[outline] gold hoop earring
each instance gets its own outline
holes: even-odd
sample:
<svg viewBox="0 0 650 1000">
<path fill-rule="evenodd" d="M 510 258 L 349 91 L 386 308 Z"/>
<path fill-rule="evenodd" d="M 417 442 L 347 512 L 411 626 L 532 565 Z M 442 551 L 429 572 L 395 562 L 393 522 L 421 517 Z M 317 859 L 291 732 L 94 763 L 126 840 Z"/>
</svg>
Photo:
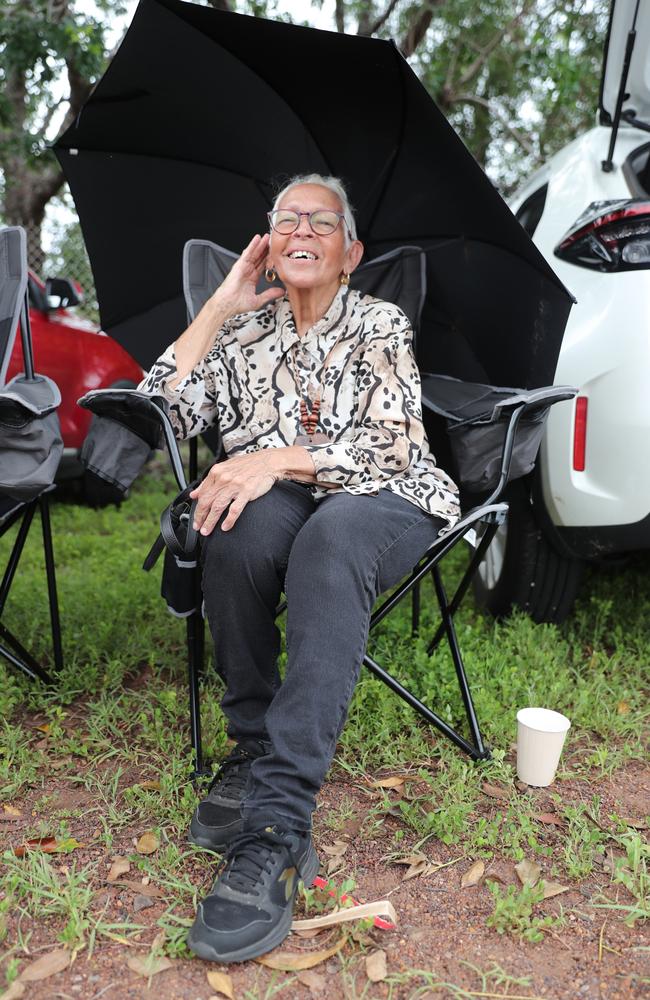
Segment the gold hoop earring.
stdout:
<svg viewBox="0 0 650 1000">
<path fill-rule="evenodd" d="M 274 268 L 270 267 L 271 268 L 266 268 L 265 272 L 265 276 L 266 282 L 270 284 L 274 282 L 277 278 L 277 274 Z"/>
<path fill-rule="evenodd" d="M 350 282 L 350 277 L 347 273 L 343 272 L 342 272 L 340 276 L 340 285 L 344 286 L 348 286 Z"/>
</svg>

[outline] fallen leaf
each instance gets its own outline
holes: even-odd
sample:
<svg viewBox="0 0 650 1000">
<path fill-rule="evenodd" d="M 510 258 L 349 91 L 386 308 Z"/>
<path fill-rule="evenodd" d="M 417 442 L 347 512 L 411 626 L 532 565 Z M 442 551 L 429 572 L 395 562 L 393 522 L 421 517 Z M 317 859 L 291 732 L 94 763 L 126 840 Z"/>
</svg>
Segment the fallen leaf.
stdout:
<svg viewBox="0 0 650 1000">
<path fill-rule="evenodd" d="M 441 865 L 435 862 L 425 861 L 411 866 L 404 875 L 402 881 L 406 881 L 418 877 L 425 877 L 438 871 Z"/>
<path fill-rule="evenodd" d="M 547 899 L 565 892 L 570 891 L 570 887 L 564 886 L 558 883 L 542 881 L 541 885 L 543 888 L 543 899 Z"/>
<path fill-rule="evenodd" d="M 321 845 L 321 850 L 330 856 L 342 856 L 347 851 L 349 844 L 344 841 L 338 840 L 332 845 Z"/>
<path fill-rule="evenodd" d="M 173 967 L 173 962 L 165 956 L 155 956 L 151 953 L 146 956 L 130 956 L 127 960 L 126 964 L 130 970 L 143 977 L 148 978 Z"/>
<path fill-rule="evenodd" d="M 628 827 L 639 830 L 646 830 L 650 828 L 650 824 L 644 820 L 626 817 L 620 817 L 621 822 L 625 823 Z"/>
<path fill-rule="evenodd" d="M 321 992 L 326 988 L 327 982 L 325 976 L 314 971 L 305 971 L 299 973 L 296 978 L 297 978 L 299 982 L 308 987 L 311 992 Z"/>
<path fill-rule="evenodd" d="M 16 857 L 24 857 L 27 852 L 34 851 L 50 854 L 57 853 L 68 853 L 78 848 L 85 846 L 74 838 L 67 838 L 60 841 L 53 837 L 43 837 L 29 840 L 14 849 L 13 852 Z"/>
<path fill-rule="evenodd" d="M 483 860 L 477 860 L 463 875 L 461 881 L 461 887 L 463 888 L 473 886 L 479 883 L 485 871 L 485 866 Z"/>
<path fill-rule="evenodd" d="M 15 807 L 10 804 L 3 804 L 3 811 L 6 815 L 14 817 L 20 817 L 22 814 L 21 810 Z"/>
<path fill-rule="evenodd" d="M 622 700 L 617 703 L 617 714 L 622 715 L 629 714 L 630 710 L 630 704 L 626 701 Z"/>
<path fill-rule="evenodd" d="M 234 994 L 232 980 L 228 974 L 217 971 L 206 971 L 207 979 L 210 986 L 217 993 L 229 998 L 229 1000 L 234 1000 Z"/>
<path fill-rule="evenodd" d="M 160 845 L 159 838 L 151 830 L 143 834 L 137 841 L 135 845 L 135 849 L 139 854 L 144 855 L 152 854 L 157 850 Z"/>
<path fill-rule="evenodd" d="M 2 994 L 2 1000 L 17 1000 L 25 994 L 25 985 L 18 980 L 15 980 L 7 990 L 7 991 Z"/>
<path fill-rule="evenodd" d="M 69 966 L 71 959 L 71 953 L 65 949 L 57 949 L 45 955 L 31 963 L 23 970 L 18 978 L 20 982 L 33 982 L 42 980 L 62 971 Z"/>
<path fill-rule="evenodd" d="M 391 859 L 393 864 L 404 865 L 411 867 L 427 860 L 425 855 L 421 853 L 417 853 L 409 855 L 398 858 Z"/>
<path fill-rule="evenodd" d="M 381 982 L 386 978 L 387 972 L 386 953 L 382 950 L 377 950 L 367 956 L 365 962 L 365 968 L 368 979 L 373 982 Z"/>
<path fill-rule="evenodd" d="M 541 873 L 541 868 L 536 862 L 528 860 L 523 860 L 515 866 L 515 870 L 522 885 L 533 887 L 537 882 Z"/>
<path fill-rule="evenodd" d="M 111 883 L 117 881 L 119 877 L 129 872 L 131 867 L 129 860 L 125 857 L 119 856 L 114 856 L 110 869 L 107 876 L 107 882 Z"/>
<path fill-rule="evenodd" d="M 137 894 L 141 894 L 153 898 L 163 898 L 165 894 L 162 890 L 155 886 L 131 880 L 121 879 L 115 883 L 115 885 L 125 887 Z"/>
<path fill-rule="evenodd" d="M 295 953 L 287 952 L 271 952 L 254 960 L 268 968 L 282 971 L 300 971 L 312 968 L 320 964 L 339 952 L 345 944 L 347 935 L 343 935 L 335 944 L 328 948 L 312 952 Z"/>
<path fill-rule="evenodd" d="M 305 929 L 294 929 L 292 926 L 292 932 L 296 934 L 299 938 L 311 939 L 319 935 L 321 931 L 321 928 L 316 928 L 304 930 Z"/>
<path fill-rule="evenodd" d="M 481 786 L 483 793 L 490 797 L 507 800 L 511 797 L 509 791 L 503 787 L 491 784 L 487 782 L 483 782 Z"/>
<path fill-rule="evenodd" d="M 565 825 L 564 819 L 556 813 L 544 813 L 533 816 L 535 819 L 545 825 L 554 825 L 560 827 Z"/>
<path fill-rule="evenodd" d="M 407 780 L 408 776 L 404 775 L 395 775 L 379 779 L 370 782 L 370 787 L 391 789 L 396 788 L 401 788 Z"/>
</svg>

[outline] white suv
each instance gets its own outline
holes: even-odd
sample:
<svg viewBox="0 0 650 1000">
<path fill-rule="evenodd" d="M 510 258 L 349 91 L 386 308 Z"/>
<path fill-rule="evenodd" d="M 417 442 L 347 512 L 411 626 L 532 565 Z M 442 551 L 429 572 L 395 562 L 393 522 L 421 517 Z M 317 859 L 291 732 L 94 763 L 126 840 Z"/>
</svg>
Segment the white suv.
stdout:
<svg viewBox="0 0 650 1000">
<path fill-rule="evenodd" d="M 574 140 L 528 180 L 510 201 L 511 209 L 577 301 L 569 317 L 556 373 L 556 382 L 579 386 L 578 399 L 552 407 L 536 474 L 526 483 L 513 484 L 510 519 L 494 540 L 480 571 L 476 597 L 495 614 L 505 613 L 514 602 L 526 608 L 537 621 L 562 621 L 570 611 L 585 561 L 650 547 L 650 133 L 650 3 L 636 0 L 613 0 L 605 54 L 599 126 Z"/>
</svg>

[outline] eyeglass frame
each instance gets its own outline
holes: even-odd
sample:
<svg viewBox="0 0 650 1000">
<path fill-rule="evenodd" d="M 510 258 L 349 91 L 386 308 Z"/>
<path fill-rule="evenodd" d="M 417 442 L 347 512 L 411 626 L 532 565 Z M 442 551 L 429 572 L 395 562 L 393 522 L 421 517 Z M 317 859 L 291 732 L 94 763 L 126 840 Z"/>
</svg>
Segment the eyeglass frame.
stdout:
<svg viewBox="0 0 650 1000">
<path fill-rule="evenodd" d="M 352 234 L 345 218 L 345 213 L 336 211 L 332 209 L 317 209 L 310 212 L 301 212 L 291 209 L 275 209 L 267 213 L 267 218 L 271 228 L 280 235 L 291 235 L 299 229 L 300 225 L 300 220 L 303 216 L 307 216 L 310 228 L 312 232 L 319 236 L 332 235 L 338 230 L 341 221 L 344 221 L 349 238 L 352 239 Z M 338 221 L 336 226 L 331 233 L 326 234 L 322 233 L 317 233 L 312 224 L 311 217 L 320 212 L 328 212 L 338 217 Z M 294 229 L 289 233 L 282 233 L 273 225 L 272 216 L 281 211 L 291 212 L 298 217 L 298 221 Z"/>
</svg>

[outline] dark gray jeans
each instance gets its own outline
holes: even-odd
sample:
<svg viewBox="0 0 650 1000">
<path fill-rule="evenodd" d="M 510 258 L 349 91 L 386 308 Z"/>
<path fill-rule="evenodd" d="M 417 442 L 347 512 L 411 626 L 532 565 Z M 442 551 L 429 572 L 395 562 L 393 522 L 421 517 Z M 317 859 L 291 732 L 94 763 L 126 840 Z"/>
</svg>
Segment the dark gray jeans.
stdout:
<svg viewBox="0 0 650 1000">
<path fill-rule="evenodd" d="M 341 491 L 316 503 L 309 489 L 292 481 L 279 481 L 266 495 L 249 503 L 232 529 L 224 533 L 218 525 L 203 543 L 203 591 L 206 611 L 215 646 L 217 668 L 227 688 L 221 705 L 228 720 L 228 735 L 237 740 L 256 738 L 270 741 L 271 752 L 253 763 L 250 789 L 243 803 L 244 822 L 251 827 L 276 823 L 294 830 L 309 830 L 316 797 L 332 760 L 365 652 L 371 610 L 378 595 L 397 584 L 410 570 L 435 539 L 442 523 L 405 499 L 383 488 L 375 496 L 355 496 Z M 286 628 L 287 665 L 285 679 L 281 683 L 277 663 L 281 640 L 274 613 L 284 589 L 288 604 Z"/>
</svg>

